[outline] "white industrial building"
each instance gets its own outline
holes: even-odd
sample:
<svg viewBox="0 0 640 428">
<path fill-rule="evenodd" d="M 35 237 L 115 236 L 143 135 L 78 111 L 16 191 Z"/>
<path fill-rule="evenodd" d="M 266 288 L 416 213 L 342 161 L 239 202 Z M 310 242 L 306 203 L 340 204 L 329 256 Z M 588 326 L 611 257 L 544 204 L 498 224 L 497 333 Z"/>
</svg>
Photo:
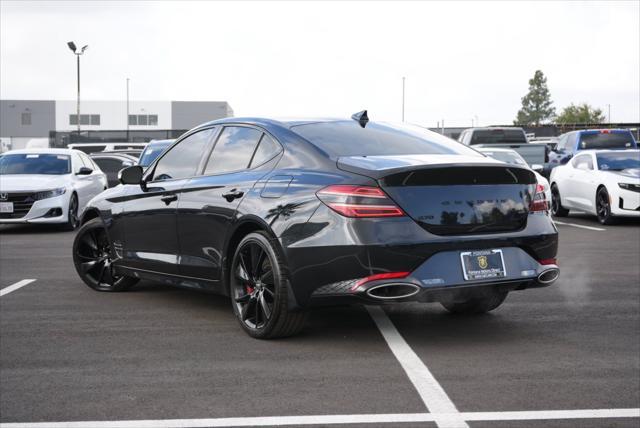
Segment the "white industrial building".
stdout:
<svg viewBox="0 0 640 428">
<path fill-rule="evenodd" d="M 103 139 L 113 138 L 118 141 L 127 140 L 146 141 L 164 133 L 174 136 L 176 132 L 187 130 L 207 121 L 233 116 L 233 111 L 226 101 L 128 101 L 108 101 L 83 100 L 80 105 L 80 138 L 101 135 Z M 71 136 L 77 137 L 78 121 L 76 100 L 0 100 L 0 132 L 1 150 L 60 145 L 60 139 L 55 136 L 62 133 L 76 134 Z"/>
</svg>

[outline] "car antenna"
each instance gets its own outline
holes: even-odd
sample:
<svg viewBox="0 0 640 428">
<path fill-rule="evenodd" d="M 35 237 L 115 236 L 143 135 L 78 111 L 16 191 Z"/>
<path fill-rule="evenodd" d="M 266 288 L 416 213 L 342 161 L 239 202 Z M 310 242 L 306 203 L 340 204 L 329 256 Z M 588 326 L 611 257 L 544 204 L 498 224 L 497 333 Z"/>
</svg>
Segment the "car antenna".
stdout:
<svg viewBox="0 0 640 428">
<path fill-rule="evenodd" d="M 367 109 L 359 112 L 352 115 L 351 118 L 359 123 L 362 128 L 366 128 L 365 127 L 369 120 L 367 113 Z"/>
</svg>

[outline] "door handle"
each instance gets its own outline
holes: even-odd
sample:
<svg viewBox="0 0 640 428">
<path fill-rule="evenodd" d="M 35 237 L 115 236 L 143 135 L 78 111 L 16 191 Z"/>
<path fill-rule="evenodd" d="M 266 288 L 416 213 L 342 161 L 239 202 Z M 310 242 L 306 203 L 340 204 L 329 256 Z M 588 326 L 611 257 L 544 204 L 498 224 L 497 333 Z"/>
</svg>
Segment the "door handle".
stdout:
<svg viewBox="0 0 640 428">
<path fill-rule="evenodd" d="M 168 205 L 172 202 L 176 201 L 178 198 L 179 197 L 175 194 L 171 194 L 163 196 L 160 199 L 167 205 Z"/>
<path fill-rule="evenodd" d="M 244 194 L 244 192 L 236 189 L 232 189 L 232 190 L 226 193 L 221 194 L 228 202 L 232 202 L 234 199 L 241 198 Z"/>
</svg>

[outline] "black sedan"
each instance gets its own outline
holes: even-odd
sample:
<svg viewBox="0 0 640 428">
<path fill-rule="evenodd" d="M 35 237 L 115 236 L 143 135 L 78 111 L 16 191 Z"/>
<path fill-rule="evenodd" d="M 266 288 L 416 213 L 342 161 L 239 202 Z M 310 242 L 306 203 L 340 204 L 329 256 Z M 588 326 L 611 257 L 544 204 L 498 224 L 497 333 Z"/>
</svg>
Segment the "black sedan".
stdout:
<svg viewBox="0 0 640 428">
<path fill-rule="evenodd" d="M 230 118 L 207 123 L 184 134 L 144 172 L 137 164 L 120 172 L 121 186 L 106 190 L 87 207 L 72 250 L 77 271 L 86 284 L 98 291 L 123 291 L 143 279 L 230 295 L 233 309 L 243 329 L 254 338 L 273 338 L 296 334 L 303 326 L 309 307 L 325 304 L 403 302 L 407 301 L 438 302 L 453 313 L 484 313 L 499 307 L 510 291 L 549 285 L 557 279 L 557 230 L 547 212 L 547 201 L 529 168 L 500 163 L 452 140 L 419 127 L 370 122 L 363 111 L 348 120 L 284 121 Z"/>
<path fill-rule="evenodd" d="M 127 154 L 110 152 L 96 152 L 90 154 L 92 159 L 107 176 L 108 184 L 109 187 L 113 187 L 119 184 L 118 177 L 118 172 L 124 168 L 137 164 L 137 158 Z"/>
</svg>

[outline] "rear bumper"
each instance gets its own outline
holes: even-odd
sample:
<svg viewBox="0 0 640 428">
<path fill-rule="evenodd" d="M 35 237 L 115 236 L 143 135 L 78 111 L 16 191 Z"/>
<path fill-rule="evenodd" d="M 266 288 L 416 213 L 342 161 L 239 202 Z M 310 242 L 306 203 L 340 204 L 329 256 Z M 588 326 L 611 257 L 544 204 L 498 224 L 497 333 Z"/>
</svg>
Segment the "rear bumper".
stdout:
<svg viewBox="0 0 640 428">
<path fill-rule="evenodd" d="M 554 264 L 542 265 L 520 249 L 515 247 L 502 248 L 507 275 L 499 279 L 472 281 L 466 281 L 463 276 L 461 263 L 459 261 L 459 251 L 448 251 L 435 254 L 405 278 L 399 279 L 374 281 L 358 286 L 358 280 L 343 281 L 318 288 L 311 296 L 311 305 L 329 304 L 347 301 L 358 301 L 370 303 L 381 303 L 415 301 L 423 302 L 464 300 L 484 292 L 488 289 L 497 289 L 509 291 L 550 286 L 556 281 L 560 273 L 558 266 Z M 383 297 L 379 292 L 383 289 L 392 291 Z"/>
<path fill-rule="evenodd" d="M 455 288 L 479 287 L 501 283 L 514 288 L 525 288 L 541 286 L 536 279 L 542 268 L 537 261 L 556 257 L 558 241 L 557 229 L 547 214 L 530 214 L 525 229 L 516 232 L 455 236 L 440 236 L 429 233 L 408 217 L 389 219 L 361 219 L 353 221 L 320 207 L 297 237 L 289 236 L 281 242 L 289 268 L 291 289 L 295 302 L 291 302 L 291 307 L 303 307 L 318 299 L 339 298 L 361 300 L 369 300 L 366 294 L 340 292 L 335 295 L 325 292 L 337 284 L 357 280 L 375 274 L 390 272 L 411 272 L 410 283 L 420 287 L 412 300 L 419 300 L 435 294 L 437 290 L 451 290 Z M 504 249 L 507 277 L 498 280 L 472 282 L 463 280 L 460 252 L 497 248 Z M 527 270 L 532 272 L 526 275 L 518 275 Z"/>
</svg>

